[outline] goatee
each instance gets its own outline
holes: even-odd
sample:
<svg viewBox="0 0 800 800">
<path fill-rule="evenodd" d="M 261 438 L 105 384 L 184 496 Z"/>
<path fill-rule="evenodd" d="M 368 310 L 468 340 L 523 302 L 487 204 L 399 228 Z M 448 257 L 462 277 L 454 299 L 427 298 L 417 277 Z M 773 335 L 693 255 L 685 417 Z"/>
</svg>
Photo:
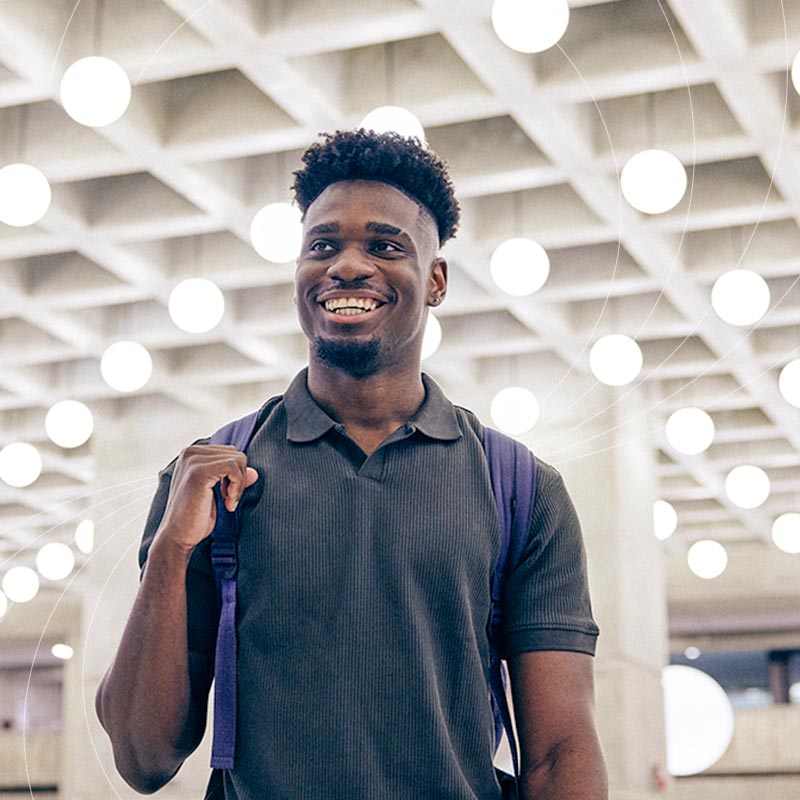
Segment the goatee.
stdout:
<svg viewBox="0 0 800 800">
<path fill-rule="evenodd" d="M 325 339 L 315 339 L 312 344 L 313 355 L 321 362 L 328 366 L 342 371 L 359 378 L 367 376 L 377 372 L 380 347 L 379 341 L 375 339 L 364 342 L 340 341 Z"/>
</svg>

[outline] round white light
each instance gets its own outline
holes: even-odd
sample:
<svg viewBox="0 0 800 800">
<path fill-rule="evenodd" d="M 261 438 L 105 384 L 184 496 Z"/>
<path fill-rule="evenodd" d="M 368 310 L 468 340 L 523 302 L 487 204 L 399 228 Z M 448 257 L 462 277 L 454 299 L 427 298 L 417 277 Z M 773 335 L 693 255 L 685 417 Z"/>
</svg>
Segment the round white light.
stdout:
<svg viewBox="0 0 800 800">
<path fill-rule="evenodd" d="M 725 479 L 725 491 L 731 502 L 742 508 L 749 509 L 755 508 L 763 504 L 770 494 L 770 482 L 766 473 L 760 467 L 749 465 L 743 465 L 730 470 Z"/>
<path fill-rule="evenodd" d="M 791 67 L 791 80 L 795 90 L 800 94 L 800 52 L 798 52 L 793 59 Z"/>
<path fill-rule="evenodd" d="M 24 442 L 17 442 L 6 445 L 0 452 L 0 479 L 10 486 L 17 488 L 27 487 L 38 478 L 42 470 L 42 461 L 40 453 L 34 446 Z"/>
<path fill-rule="evenodd" d="M 148 351 L 140 344 L 130 341 L 121 341 L 110 345 L 102 355 L 100 366 L 102 376 L 110 387 L 121 392 L 133 392 L 144 386 L 150 378 L 152 373 L 152 360 Z"/>
<path fill-rule="evenodd" d="M 225 305 L 223 293 L 216 284 L 209 280 L 202 278 L 188 278 L 177 284 L 170 293 L 168 304 L 169 313 L 173 321 L 180 329 L 192 333 L 200 333 L 209 331 L 217 325 L 223 316 Z"/>
<path fill-rule="evenodd" d="M 51 651 L 52 655 L 57 658 L 63 660 L 69 660 L 74 656 L 74 651 L 72 647 L 64 643 L 57 643 L 52 646 Z"/>
<path fill-rule="evenodd" d="M 89 519 L 84 519 L 77 525 L 74 536 L 74 540 L 77 547 L 83 554 L 90 554 L 94 548 L 94 541 L 95 527 L 93 521 Z"/>
<path fill-rule="evenodd" d="M 665 150 L 649 149 L 638 153 L 629 159 L 623 168 L 620 179 L 623 196 L 632 207 L 644 213 L 655 214 L 666 212 L 676 206 L 683 197 L 687 187 L 687 175 L 683 164 L 673 155 Z"/>
<path fill-rule="evenodd" d="M 495 248 L 490 260 L 490 273 L 497 286 L 506 293 L 515 296 L 523 296 L 532 294 L 542 287 L 549 276 L 550 264 L 548 255 L 540 244 L 528 238 L 516 237 L 504 241 Z"/>
<path fill-rule="evenodd" d="M 509 47 L 519 52 L 528 53 L 542 52 L 553 46 L 561 39 L 567 28 L 569 21 L 569 6 L 567 0 L 504 0 L 495 0 L 491 14 L 492 24 L 499 39 Z"/>
<path fill-rule="evenodd" d="M 794 554 L 800 553 L 800 513 L 790 512 L 778 516 L 775 520 L 772 527 L 772 537 L 774 542 L 778 548 L 787 553 Z"/>
<path fill-rule="evenodd" d="M 85 443 L 91 435 L 93 430 L 93 416 L 88 407 L 79 401 L 65 400 L 54 404 L 49 410 L 45 419 L 45 427 L 48 437 L 57 445 L 64 448 L 72 448 L 77 447 Z"/>
<path fill-rule="evenodd" d="M 422 343 L 421 356 L 423 360 L 433 355 L 437 350 L 440 345 L 442 337 L 442 331 L 440 323 L 433 313 L 429 311 Z"/>
<path fill-rule="evenodd" d="M 48 180 L 38 169 L 28 164 L 20 163 L 12 163 L 0 169 L 0 222 L 16 227 L 24 227 L 38 222 L 46 213 L 50 205 L 52 194 Z"/>
<path fill-rule="evenodd" d="M 75 562 L 74 554 L 67 544 L 60 543 L 48 543 L 41 547 L 36 556 L 36 566 L 39 574 L 47 580 L 56 581 L 64 579 L 72 572 Z"/>
<path fill-rule="evenodd" d="M 691 546 L 687 554 L 687 563 L 692 572 L 699 577 L 708 580 L 715 578 L 722 574 L 726 568 L 728 559 L 726 550 L 721 544 L 713 540 L 700 540 Z"/>
<path fill-rule="evenodd" d="M 60 84 L 60 98 L 65 111 L 78 123 L 91 127 L 100 127 L 108 125 L 119 119 L 128 107 L 131 96 L 131 86 L 129 78 L 120 65 L 108 58 L 96 56 L 82 58 L 75 62 L 65 71 Z"/>
<path fill-rule="evenodd" d="M 734 713 L 729 699 L 723 688 L 710 676 L 696 668 L 682 665 L 669 665 L 662 670 L 662 684 L 664 692 L 667 758 L 668 770 L 673 775 L 691 775 L 710 767 L 724 754 L 733 736 L 734 724 Z"/>
<path fill-rule="evenodd" d="M 39 580 L 35 571 L 29 567 L 20 566 L 12 567 L 4 576 L 2 582 L 2 590 L 11 602 L 22 603 L 27 602 L 34 598 L 38 592 L 39 588 Z"/>
<path fill-rule="evenodd" d="M 302 215 L 300 209 L 288 203 L 279 202 L 266 205 L 255 214 L 250 227 L 251 242 L 257 253 L 267 260 L 277 263 L 283 263 L 295 260 L 299 255 L 302 243 Z"/>
<path fill-rule="evenodd" d="M 5 594 L 0 590 L 0 620 L 4 617 L 8 609 L 8 600 Z"/>
<path fill-rule="evenodd" d="M 721 319 L 732 325 L 745 326 L 753 324 L 762 318 L 768 309 L 770 301 L 770 290 L 765 280 L 759 274 L 747 269 L 735 269 L 725 273 L 715 281 L 711 294 L 712 307 Z"/>
<path fill-rule="evenodd" d="M 705 451 L 712 443 L 715 431 L 715 427 L 712 419 L 704 410 L 697 408 L 684 408 L 673 412 L 668 419 L 665 428 L 666 437 L 670 445 L 679 452 L 691 455 Z"/>
<path fill-rule="evenodd" d="M 388 105 L 376 108 L 369 112 L 362 120 L 359 127 L 365 130 L 370 130 L 380 133 L 394 132 L 406 137 L 412 137 L 418 139 L 421 143 L 425 144 L 425 134 L 423 125 L 413 112 L 401 106 Z"/>
<path fill-rule="evenodd" d="M 685 649 L 684 654 L 685 657 L 690 660 L 696 660 L 700 657 L 701 653 L 700 649 L 694 646 L 690 646 Z"/>
<path fill-rule="evenodd" d="M 630 383 L 638 376 L 641 371 L 643 360 L 642 352 L 637 342 L 628 336 L 612 334 L 600 338 L 591 348 L 589 358 L 590 369 L 597 379 L 603 383 L 612 386 L 622 386 Z"/>
<path fill-rule="evenodd" d="M 676 529 L 678 521 L 676 512 L 674 508 L 669 502 L 662 500 L 656 500 L 653 505 L 653 512 L 654 530 L 656 538 L 663 541 L 670 537 Z"/>
<path fill-rule="evenodd" d="M 796 407 L 800 407 L 800 359 L 796 359 L 786 364 L 781 371 L 779 377 L 779 388 L 782 395 L 787 402 Z"/>
<path fill-rule="evenodd" d="M 509 387 L 499 391 L 494 397 L 490 406 L 490 415 L 495 425 L 503 431 L 511 435 L 520 435 L 526 433 L 534 427 L 539 417 L 539 404 L 534 394 L 523 387 Z"/>
</svg>

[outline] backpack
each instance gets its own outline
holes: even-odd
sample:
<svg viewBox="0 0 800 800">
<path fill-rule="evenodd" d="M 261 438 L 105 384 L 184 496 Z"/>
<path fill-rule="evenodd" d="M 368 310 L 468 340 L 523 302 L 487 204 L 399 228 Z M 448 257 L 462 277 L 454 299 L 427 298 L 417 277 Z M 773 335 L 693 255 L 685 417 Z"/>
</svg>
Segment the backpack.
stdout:
<svg viewBox="0 0 800 800">
<path fill-rule="evenodd" d="M 507 679 L 506 668 L 499 655 L 499 637 L 502 620 L 502 597 L 504 581 L 520 561 L 527 540 L 536 489 L 536 458 L 523 444 L 491 428 L 484 427 L 482 442 L 486 456 L 500 523 L 501 548 L 491 583 L 491 611 L 487 631 L 490 653 L 490 685 L 495 726 L 495 750 L 499 746 L 504 730 L 510 745 L 514 774 L 509 776 L 498 770 L 498 776 L 505 796 L 517 797 L 518 755 L 505 688 Z M 211 548 L 212 561 L 220 588 L 222 601 L 215 658 L 214 726 L 211 765 L 213 769 L 231 769 L 234 765 L 236 725 L 236 577 L 237 567 L 236 544 L 238 539 L 240 506 L 233 512 L 227 511 L 218 485 L 215 489 L 216 519 Z M 259 413 L 255 411 L 222 427 L 211 436 L 210 443 L 232 445 L 244 453 L 255 432 Z"/>
</svg>

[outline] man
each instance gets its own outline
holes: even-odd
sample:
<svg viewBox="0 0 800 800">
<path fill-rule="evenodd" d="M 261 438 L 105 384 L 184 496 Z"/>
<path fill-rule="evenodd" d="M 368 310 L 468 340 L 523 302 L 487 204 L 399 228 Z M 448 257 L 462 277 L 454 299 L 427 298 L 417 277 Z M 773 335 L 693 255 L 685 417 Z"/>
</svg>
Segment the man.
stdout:
<svg viewBox="0 0 800 800">
<path fill-rule="evenodd" d="M 98 715 L 112 739 L 118 771 L 138 791 L 151 792 L 166 784 L 204 736 L 219 603 L 207 547 L 215 516 L 212 488 L 220 481 L 229 511 L 242 503 L 237 606 L 237 745 L 235 768 L 214 773 L 206 797 L 248 800 L 499 800 L 501 793 L 492 766 L 494 730 L 489 698 L 487 624 L 490 606 L 490 579 L 499 548 L 499 527 L 478 420 L 468 411 L 453 406 L 419 366 L 427 310 L 444 300 L 448 267 L 437 251 L 458 227 L 458 207 L 443 163 L 415 140 L 358 131 L 327 136 L 306 151 L 293 188 L 304 217 L 304 238 L 297 264 L 295 302 L 309 345 L 309 365 L 281 395 L 265 403 L 246 455 L 230 447 L 196 443 L 162 472 L 139 555 L 144 568 L 139 592 L 118 653 L 97 694 Z M 607 796 L 604 763 L 593 724 L 592 656 L 597 629 L 591 617 L 580 532 L 571 502 L 556 471 L 541 463 L 531 531 L 522 561 L 506 582 L 503 654 L 509 661 L 522 759 L 521 797 L 527 800 L 600 800 Z"/>
</svg>

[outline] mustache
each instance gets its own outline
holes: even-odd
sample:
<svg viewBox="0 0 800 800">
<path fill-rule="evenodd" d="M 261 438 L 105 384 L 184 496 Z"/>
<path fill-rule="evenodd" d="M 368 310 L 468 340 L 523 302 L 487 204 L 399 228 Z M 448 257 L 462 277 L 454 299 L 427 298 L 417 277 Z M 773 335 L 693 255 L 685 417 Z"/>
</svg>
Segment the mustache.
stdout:
<svg viewBox="0 0 800 800">
<path fill-rule="evenodd" d="M 390 302 L 394 301 L 395 297 L 394 293 L 390 293 L 383 289 L 372 285 L 365 281 L 339 281 L 323 286 L 317 287 L 316 294 L 318 296 L 330 291 L 344 292 L 348 291 L 359 292 L 370 292 L 378 295 L 383 298 L 385 302 Z"/>
</svg>

